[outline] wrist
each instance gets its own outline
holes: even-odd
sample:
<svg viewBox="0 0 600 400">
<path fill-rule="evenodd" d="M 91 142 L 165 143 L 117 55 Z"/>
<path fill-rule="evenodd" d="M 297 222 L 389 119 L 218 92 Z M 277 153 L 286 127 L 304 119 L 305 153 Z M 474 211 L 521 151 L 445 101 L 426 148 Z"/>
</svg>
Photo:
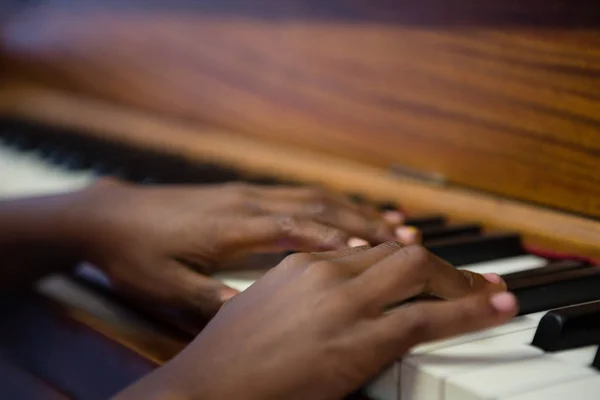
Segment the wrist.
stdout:
<svg viewBox="0 0 600 400">
<path fill-rule="evenodd" d="M 74 244 L 75 235 L 71 231 L 71 227 L 65 218 L 74 194 L 54 195 L 8 201 L 0 203 L 0 221 L 2 221 L 2 230 L 0 230 L 0 241 L 6 243 L 44 243 L 50 245 L 64 247 Z"/>
<path fill-rule="evenodd" d="M 113 187 L 115 183 L 101 182 L 82 190 L 64 196 L 61 203 L 57 208 L 54 217 L 56 222 L 62 226 L 61 238 L 65 243 L 69 243 L 71 247 L 82 260 L 90 261 L 99 255 L 102 239 L 113 237 L 118 227 L 114 227 L 114 219 L 110 212 L 113 207 L 114 199 L 117 195 Z"/>
</svg>

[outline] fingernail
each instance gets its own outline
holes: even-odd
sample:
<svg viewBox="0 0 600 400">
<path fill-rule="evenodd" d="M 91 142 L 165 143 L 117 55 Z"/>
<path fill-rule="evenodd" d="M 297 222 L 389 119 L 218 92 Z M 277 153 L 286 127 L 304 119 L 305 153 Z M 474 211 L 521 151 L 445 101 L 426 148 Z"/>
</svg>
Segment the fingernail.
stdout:
<svg viewBox="0 0 600 400">
<path fill-rule="evenodd" d="M 493 308 L 500 312 L 508 312 L 514 310 L 516 307 L 517 303 L 516 299 L 513 294 L 505 292 L 493 295 L 490 299 L 490 302 Z"/>
<path fill-rule="evenodd" d="M 353 237 L 349 239 L 347 243 L 349 247 L 357 247 L 364 246 L 370 244 L 365 240 L 360 238 L 354 237 Z"/>
<path fill-rule="evenodd" d="M 227 301 L 239 293 L 237 290 L 230 288 L 225 288 L 227 289 L 222 289 L 220 292 L 220 301 L 223 303 Z"/>
<path fill-rule="evenodd" d="M 489 282 L 495 284 L 499 284 L 503 283 L 503 279 L 497 274 L 493 273 L 488 273 L 481 275 Z"/>
<path fill-rule="evenodd" d="M 404 218 L 402 214 L 396 211 L 385 211 L 382 215 L 384 220 L 388 223 L 394 225 L 401 225 L 404 220 Z"/>
<path fill-rule="evenodd" d="M 403 226 L 397 228 L 395 232 L 397 239 L 401 242 L 405 244 L 412 244 L 418 242 L 419 232 L 417 229 L 411 226 Z"/>
</svg>

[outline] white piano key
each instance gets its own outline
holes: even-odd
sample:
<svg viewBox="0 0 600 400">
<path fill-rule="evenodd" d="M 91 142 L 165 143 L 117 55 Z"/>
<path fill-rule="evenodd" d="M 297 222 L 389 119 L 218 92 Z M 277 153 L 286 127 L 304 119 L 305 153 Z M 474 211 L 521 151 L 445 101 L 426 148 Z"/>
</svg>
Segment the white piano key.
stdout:
<svg viewBox="0 0 600 400">
<path fill-rule="evenodd" d="M 587 377 L 591 377 L 597 374 L 593 369 L 565 363 L 555 358 L 544 357 L 534 359 L 508 363 L 447 378 L 444 389 L 444 400 L 493 400 L 533 390 L 544 388 L 550 385 L 562 382 L 567 383 L 571 381 Z"/>
<path fill-rule="evenodd" d="M 97 177 L 90 171 L 71 171 L 61 169 L 42 159 L 34 152 L 21 152 L 0 145 L 0 199 L 5 199 L 62 193 L 81 189 L 92 184 Z"/>
<path fill-rule="evenodd" d="M 566 383 L 558 383 L 545 388 L 499 398 L 498 400 L 565 400 L 569 399 L 578 400 L 598 400 L 600 397 L 600 373 L 594 376 L 576 380 Z"/>
<path fill-rule="evenodd" d="M 460 345 L 485 339 L 497 338 L 517 332 L 524 331 L 530 332 L 526 335 L 532 335 L 544 312 L 518 317 L 502 325 L 495 327 L 455 337 L 443 340 L 423 344 L 412 349 L 411 354 L 420 354 Z"/>
<path fill-rule="evenodd" d="M 526 345 L 530 343 L 540 318 L 522 317 L 518 317 L 508 323 L 492 328 L 444 340 L 424 344 L 413 348 L 403 360 L 396 361 L 379 379 L 375 379 L 366 386 L 365 393 L 374 400 L 400 400 L 400 384 L 403 371 L 401 366 L 408 357 L 414 355 L 430 353 L 434 351 L 476 342 L 484 340 L 483 345 L 488 346 L 504 345 L 506 347 L 515 346 L 515 344 Z M 418 375 L 411 370 L 411 377 L 404 377 L 405 380 L 416 379 L 421 379 Z M 414 386 L 421 384 L 416 381 L 408 385 Z"/>
<path fill-rule="evenodd" d="M 590 366 L 594 359 L 595 355 L 598 350 L 598 345 L 592 345 L 575 349 L 551 353 L 547 353 L 549 357 L 559 360 L 561 362 L 572 365 L 585 366 Z"/>
<path fill-rule="evenodd" d="M 392 366 L 386 369 L 372 381 L 365 385 L 364 392 L 369 399 L 376 400 L 399 400 L 399 394 L 400 370 L 401 366 L 400 363 L 394 363 Z"/>
<path fill-rule="evenodd" d="M 479 263 L 462 266 L 458 269 L 464 269 L 483 274 L 486 273 L 496 273 L 501 275 L 533 269 L 542 267 L 547 265 L 547 260 L 543 258 L 533 255 L 525 255 L 514 257 Z"/>
<path fill-rule="evenodd" d="M 526 345 L 505 345 L 493 343 L 493 339 L 487 339 L 439 350 L 434 352 L 406 356 L 402 362 L 400 382 L 401 400 L 443 400 L 445 384 L 447 379 L 469 372 L 483 370 L 501 364 L 515 363 L 538 358 L 544 355 L 542 350 Z"/>
<path fill-rule="evenodd" d="M 254 282 L 262 277 L 266 272 L 265 270 L 251 270 L 247 271 L 227 271 L 213 274 L 212 277 L 220 281 L 226 285 L 230 287 L 239 291 L 243 291 L 250 287 Z"/>
<path fill-rule="evenodd" d="M 598 346 L 588 346 L 582 348 L 548 353 L 544 353 L 541 357 L 517 363 L 502 364 L 462 374 L 457 374 L 445 380 L 440 377 L 444 390 L 443 400 L 466 399 L 464 400 L 495 399 L 523 390 L 541 388 L 559 381 L 564 382 L 598 373 L 589 367 L 594 359 Z M 479 343 L 488 346 L 501 346 L 511 348 L 531 344 L 537 328 L 537 324 L 533 327 L 493 337 Z M 529 315 L 530 320 L 539 321 L 547 311 Z M 452 348 L 457 352 L 463 351 L 459 345 Z M 432 355 L 440 353 L 433 350 Z M 442 375 L 438 370 L 438 376 Z"/>
<path fill-rule="evenodd" d="M 111 300 L 86 289 L 74 281 L 58 275 L 53 275 L 41 279 L 35 286 L 36 291 L 49 297 L 61 304 L 74 307 L 82 308 L 90 312 L 96 317 L 109 322 L 126 326 L 136 326 L 144 330 L 155 332 L 157 331 L 156 327 L 141 318 L 133 312 Z"/>
</svg>

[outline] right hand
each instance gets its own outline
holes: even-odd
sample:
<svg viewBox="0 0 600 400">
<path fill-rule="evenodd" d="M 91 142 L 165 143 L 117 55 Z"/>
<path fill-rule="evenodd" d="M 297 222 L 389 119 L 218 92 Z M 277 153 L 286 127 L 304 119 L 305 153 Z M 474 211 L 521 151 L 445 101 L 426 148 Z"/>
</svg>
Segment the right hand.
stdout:
<svg viewBox="0 0 600 400">
<path fill-rule="evenodd" d="M 417 245 L 405 247 L 394 241 L 372 248 L 357 248 L 323 253 L 297 254 L 289 257 L 244 292 L 228 301 L 192 344 L 168 364 L 123 394 L 123 398 L 238 399 L 339 399 L 360 387 L 417 344 L 490 327 L 508 321 L 517 313 L 515 297 L 505 292 L 506 286 L 497 274 L 484 276 L 454 268 Z M 419 301 L 407 304 L 386 312 L 385 307 L 406 300 L 420 294 L 434 295 L 448 301 Z"/>
</svg>

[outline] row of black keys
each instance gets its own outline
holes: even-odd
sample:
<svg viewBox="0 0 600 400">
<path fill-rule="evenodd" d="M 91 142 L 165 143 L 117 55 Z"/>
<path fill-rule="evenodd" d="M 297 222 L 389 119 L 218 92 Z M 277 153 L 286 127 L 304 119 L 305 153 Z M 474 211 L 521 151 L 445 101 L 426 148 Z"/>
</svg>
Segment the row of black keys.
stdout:
<svg viewBox="0 0 600 400">
<path fill-rule="evenodd" d="M 260 177 L 243 175 L 238 171 L 214 164 L 193 162 L 178 156 L 161 153 L 87 135 L 80 132 L 56 128 L 32 122 L 5 118 L 0 120 L 0 140 L 2 145 L 8 146 L 18 151 L 34 151 L 48 163 L 69 170 L 94 170 L 100 175 L 115 176 L 133 182 L 171 184 L 194 183 L 198 184 L 221 183 L 236 181 L 266 184 L 300 184 L 296 182 L 283 182 L 272 177 Z M 482 235 L 482 228 L 477 224 L 466 224 L 447 226 L 445 217 L 440 214 L 409 219 L 406 223 L 422 230 L 424 243 L 434 252 L 457 266 L 493 259 L 523 254 L 518 234 Z M 397 209 L 395 204 L 389 202 L 380 205 L 381 209 Z"/>
<path fill-rule="evenodd" d="M 78 132 L 67 131 L 24 121 L 4 119 L 0 121 L 0 137 L 3 143 L 21 151 L 35 150 L 49 163 L 71 170 L 94 169 L 100 174 L 113 175 L 130 181 L 142 183 L 219 183 L 242 180 L 257 183 L 284 183 L 270 177 L 248 177 L 219 165 L 194 163 L 178 157 L 90 137 Z M 520 314 L 527 314 L 589 301 L 600 300 L 600 271 L 584 263 L 572 261 L 550 263 L 547 267 L 505 276 L 510 289 L 520 301 Z M 406 223 L 422 230 L 424 245 L 431 251 L 454 265 L 459 266 L 517 256 L 524 254 L 519 235 L 512 233 L 482 234 L 482 227 L 476 224 L 447 225 L 445 217 L 440 215 L 410 218 Z M 553 324 L 543 323 L 535 340 L 549 350 L 593 340 L 592 335 L 581 334 L 595 330 L 574 330 L 577 334 L 564 336 L 546 328 Z M 395 208 L 395 204 L 384 204 L 381 209 Z M 590 321 L 584 312 L 583 327 Z"/>
</svg>

